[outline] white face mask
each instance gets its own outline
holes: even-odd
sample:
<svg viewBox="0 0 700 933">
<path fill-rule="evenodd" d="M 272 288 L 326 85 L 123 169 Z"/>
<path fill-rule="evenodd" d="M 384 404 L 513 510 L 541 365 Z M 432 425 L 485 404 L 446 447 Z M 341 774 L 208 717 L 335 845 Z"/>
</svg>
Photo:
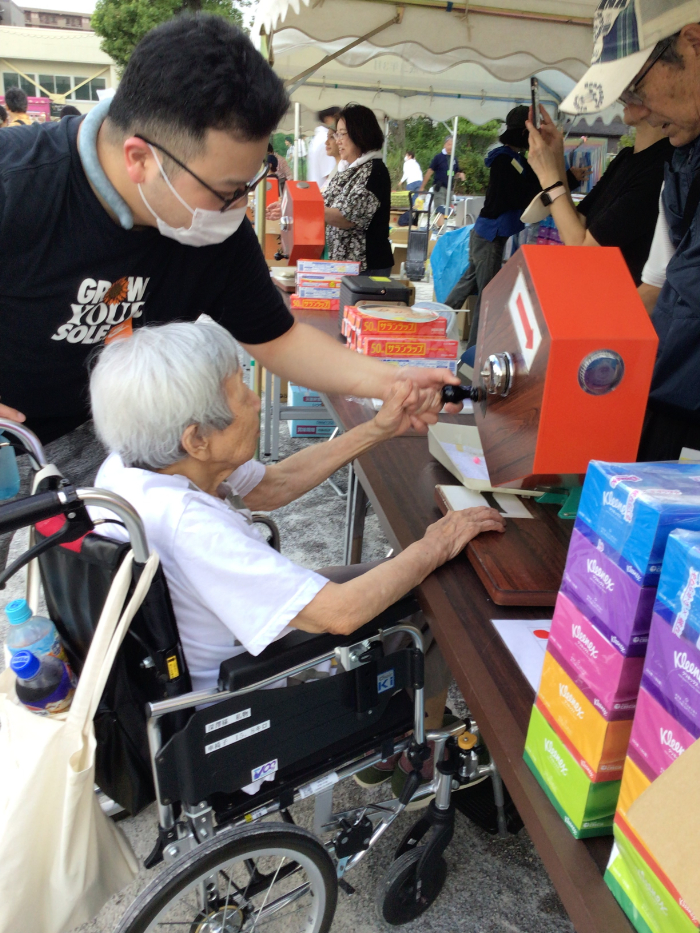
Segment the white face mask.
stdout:
<svg viewBox="0 0 700 933">
<path fill-rule="evenodd" d="M 140 184 L 138 186 L 139 192 L 146 207 L 156 220 L 158 229 L 161 234 L 185 245 L 196 247 L 220 244 L 234 233 L 240 226 L 246 214 L 247 205 L 237 208 L 230 208 L 224 212 L 199 208 L 193 209 L 188 205 L 175 189 L 167 176 L 153 147 L 149 146 L 153 154 L 165 183 L 176 198 L 192 215 L 191 227 L 174 228 L 160 218 L 147 201 Z"/>
</svg>

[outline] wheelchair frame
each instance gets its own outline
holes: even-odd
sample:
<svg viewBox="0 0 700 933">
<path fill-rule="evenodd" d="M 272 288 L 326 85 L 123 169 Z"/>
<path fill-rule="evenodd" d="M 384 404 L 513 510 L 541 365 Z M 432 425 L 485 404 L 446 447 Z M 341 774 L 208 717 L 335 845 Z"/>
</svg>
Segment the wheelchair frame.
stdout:
<svg viewBox="0 0 700 933">
<path fill-rule="evenodd" d="M 333 787 L 338 783 L 387 758 L 386 747 L 336 763 L 332 769 L 309 775 L 282 799 L 274 793 L 252 795 L 250 809 L 215 827 L 215 811 L 209 800 L 181 801 L 182 809 L 178 816 L 175 806 L 160 793 L 158 767 L 163 747 L 161 724 L 164 716 L 205 705 L 210 709 L 220 703 L 261 690 L 285 678 L 294 677 L 325 662 L 335 660 L 346 673 L 364 665 L 372 645 L 383 644 L 385 638 L 400 632 L 408 636 L 417 652 L 424 653 L 421 631 L 409 624 L 397 624 L 351 644 L 344 645 L 235 690 L 201 690 L 147 704 L 147 733 L 159 823 L 159 842 L 145 863 L 149 868 L 162 858 L 172 867 L 221 832 L 258 823 L 265 817 L 278 813 L 288 822 L 293 822 L 286 808 L 303 799 L 314 797 L 313 828 L 317 837 L 331 832 L 331 839 L 322 844 L 332 857 L 339 885 L 352 894 L 344 877 L 381 838 L 410 802 L 434 795 L 428 811 L 405 836 L 396 858 L 414 848 L 422 853 L 419 862 L 414 859 L 417 878 L 438 861 L 452 837 L 454 818 L 453 789 L 491 777 L 498 814 L 499 835 L 506 834 L 502 783 L 493 762 L 480 764 L 477 755 L 482 748 L 475 723 L 469 727 L 461 721 L 446 729 L 424 731 L 424 689 L 421 680 L 414 683 L 413 716 L 414 734 L 391 740 L 392 754 L 406 752 L 413 767 L 399 798 L 367 804 L 334 813 L 332 807 Z M 119 496 L 101 489 L 75 489 L 75 496 L 84 504 L 112 511 L 125 525 L 136 563 L 143 564 L 150 556 L 143 523 L 132 506 Z M 0 429 L 18 436 L 39 467 L 33 491 L 40 475 L 60 475 L 58 469 L 47 463 L 42 446 L 31 432 L 11 422 L 0 420 Z M 434 743 L 434 775 L 431 781 L 420 786 L 420 768 L 429 755 L 427 742 Z M 27 591 L 34 609 L 37 601 L 31 599 L 32 590 L 39 591 L 36 558 L 28 566 Z M 412 919 L 429 906 L 431 902 L 413 907 L 408 904 L 408 916 L 396 923 Z M 201 911 L 207 907 L 207 882 L 201 882 L 198 898 Z M 58 515 L 71 504 L 60 488 L 55 494 L 63 508 L 53 513 Z M 28 517 L 33 496 L 15 502 L 25 503 Z M 457 745 L 456 740 L 466 732 L 468 741 Z M 23 521 L 32 526 L 44 516 Z M 439 894 L 444 876 L 437 886 L 432 899 Z M 149 886 L 138 900 L 148 896 Z"/>
</svg>

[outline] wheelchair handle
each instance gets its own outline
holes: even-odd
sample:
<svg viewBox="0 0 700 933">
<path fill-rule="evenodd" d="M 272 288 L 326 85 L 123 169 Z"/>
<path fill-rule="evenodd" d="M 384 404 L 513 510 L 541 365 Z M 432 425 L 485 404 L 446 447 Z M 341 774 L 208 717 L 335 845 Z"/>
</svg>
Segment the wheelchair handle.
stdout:
<svg viewBox="0 0 700 933">
<path fill-rule="evenodd" d="M 12 434 L 21 441 L 27 452 L 30 453 L 41 469 L 49 465 L 42 444 L 33 432 L 26 428 L 16 422 L 5 419 L 0 419 L 0 431 L 7 433 Z"/>
<path fill-rule="evenodd" d="M 56 516 L 64 514 L 72 508 L 77 508 L 81 504 L 72 490 L 46 491 L 35 495 L 12 500 L 0 506 L 0 534 L 13 532 L 23 527 L 34 524 Z"/>
</svg>

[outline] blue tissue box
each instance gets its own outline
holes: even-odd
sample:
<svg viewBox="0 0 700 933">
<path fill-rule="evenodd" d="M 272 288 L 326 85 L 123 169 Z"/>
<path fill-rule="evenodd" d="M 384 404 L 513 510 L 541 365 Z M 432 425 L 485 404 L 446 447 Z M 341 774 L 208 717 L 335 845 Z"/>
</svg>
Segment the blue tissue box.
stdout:
<svg viewBox="0 0 700 933">
<path fill-rule="evenodd" d="M 591 460 L 586 477 L 577 516 L 607 542 L 641 574 L 644 586 L 657 585 L 668 536 L 676 528 L 700 531 L 700 464 L 671 462 L 619 464 Z"/>
</svg>

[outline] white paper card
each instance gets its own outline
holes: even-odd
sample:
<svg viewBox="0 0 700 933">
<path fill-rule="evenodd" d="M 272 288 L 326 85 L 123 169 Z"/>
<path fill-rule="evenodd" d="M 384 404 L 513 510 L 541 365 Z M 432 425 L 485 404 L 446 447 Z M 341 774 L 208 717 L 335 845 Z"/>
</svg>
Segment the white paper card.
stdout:
<svg viewBox="0 0 700 933">
<path fill-rule="evenodd" d="M 465 477 L 489 482 L 489 477 L 482 449 L 465 444 L 443 443 L 443 448 L 457 468 Z"/>
<path fill-rule="evenodd" d="M 536 693 L 538 690 L 547 646 L 551 620 L 491 620 L 494 626 Z"/>
<path fill-rule="evenodd" d="M 450 508 L 454 511 L 477 507 L 490 507 L 490 503 L 483 494 L 463 486 L 452 486 L 442 485 L 440 489 Z M 518 497 L 494 492 L 492 495 L 497 504 L 499 511 L 507 518 L 533 518 L 532 514 Z"/>
</svg>

